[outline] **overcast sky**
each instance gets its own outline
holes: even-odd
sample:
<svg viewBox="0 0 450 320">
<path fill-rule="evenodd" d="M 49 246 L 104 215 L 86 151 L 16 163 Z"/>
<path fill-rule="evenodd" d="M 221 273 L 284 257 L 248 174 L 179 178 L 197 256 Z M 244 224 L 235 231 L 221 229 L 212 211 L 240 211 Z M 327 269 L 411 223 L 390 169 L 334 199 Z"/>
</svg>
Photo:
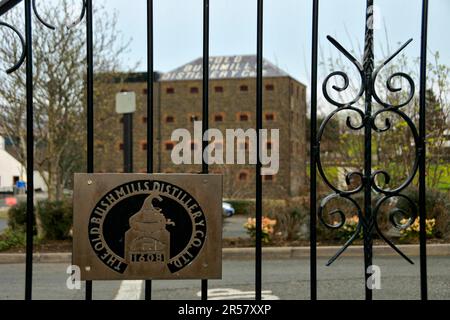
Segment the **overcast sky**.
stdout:
<svg viewBox="0 0 450 320">
<path fill-rule="evenodd" d="M 277 65 L 302 82 L 309 84 L 312 0 L 265 0 L 264 57 Z M 202 0 L 154 0 L 155 6 L 155 69 L 165 72 L 172 70 L 183 64 L 202 56 Z M 256 50 L 256 0 L 210 0 L 211 12 L 211 55 L 253 54 Z M 375 4 L 379 7 L 381 29 L 376 31 L 377 60 L 385 56 L 380 50 L 381 46 L 386 48 L 385 25 L 389 35 L 390 52 L 394 51 L 398 44 L 412 38 L 415 42 L 404 52 L 411 57 L 418 57 L 420 52 L 421 0 L 376 0 Z M 324 54 L 328 55 L 335 50 L 328 45 L 326 35 L 331 34 L 347 48 L 359 51 L 363 45 L 365 9 L 365 0 L 320 0 L 320 43 Z M 121 0 L 95 0 L 94 2 L 105 4 L 110 10 L 117 10 L 119 27 L 125 38 L 133 38 L 130 49 L 123 59 L 125 68 L 140 63 L 139 70 L 146 70 L 146 0 L 125 1 Z M 440 50 L 443 63 L 450 64 L 450 43 L 448 35 L 450 28 L 450 0 L 431 0 L 430 4 L 429 49 L 433 51 Z"/>
<path fill-rule="evenodd" d="M 312 0 L 264 0 L 264 57 L 300 81 L 309 86 L 311 49 Z M 154 0 L 154 36 L 155 69 L 164 73 L 202 56 L 202 8 L 203 0 Z M 212 56 L 225 55 L 256 54 L 256 8 L 257 0 L 210 0 L 211 13 L 210 18 L 210 52 Z M 375 31 L 376 60 L 380 61 L 389 53 L 394 52 L 401 43 L 413 38 L 413 42 L 404 52 L 410 58 L 420 57 L 421 5 L 423 0 L 375 0 L 379 15 L 379 29 Z M 338 51 L 327 42 L 326 35 L 332 35 L 348 49 L 357 51 L 360 60 L 364 43 L 365 11 L 366 0 L 320 0 L 320 58 L 340 55 Z M 111 14 L 116 13 L 118 18 L 118 27 L 124 40 L 132 39 L 128 52 L 122 58 L 124 72 L 138 64 L 136 71 L 146 71 L 147 38 L 146 31 L 146 0 L 93 0 L 95 6 L 104 5 Z M 448 34 L 450 30 L 450 0 L 430 0 L 429 32 L 429 52 L 439 51 L 441 55 L 441 62 L 450 65 L 450 43 Z M 81 6 L 81 0 L 74 0 L 75 18 Z M 55 5 L 61 0 L 45 0 Z M 15 10 L 23 10 L 21 5 Z M 388 35 L 387 41 L 385 29 Z"/>
</svg>

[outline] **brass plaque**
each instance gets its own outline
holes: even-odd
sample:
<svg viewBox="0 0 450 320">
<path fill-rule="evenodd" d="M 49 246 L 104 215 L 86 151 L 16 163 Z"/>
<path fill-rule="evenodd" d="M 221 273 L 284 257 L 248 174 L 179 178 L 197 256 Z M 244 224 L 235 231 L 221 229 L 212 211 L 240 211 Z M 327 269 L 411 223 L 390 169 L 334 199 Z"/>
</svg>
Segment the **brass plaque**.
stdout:
<svg viewBox="0 0 450 320">
<path fill-rule="evenodd" d="M 74 197 L 73 264 L 81 268 L 81 280 L 101 280 L 202 279 L 220 279 L 222 275 L 222 175 L 181 174 L 75 174 Z"/>
</svg>

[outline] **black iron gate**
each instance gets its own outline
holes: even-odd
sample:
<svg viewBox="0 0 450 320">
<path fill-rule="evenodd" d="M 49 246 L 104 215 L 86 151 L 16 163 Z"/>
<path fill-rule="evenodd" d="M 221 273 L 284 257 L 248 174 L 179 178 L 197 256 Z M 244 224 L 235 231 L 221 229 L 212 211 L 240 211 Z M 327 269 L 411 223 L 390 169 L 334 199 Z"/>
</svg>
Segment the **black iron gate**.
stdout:
<svg viewBox="0 0 450 320">
<path fill-rule="evenodd" d="M 388 79 L 387 89 L 392 92 L 403 90 L 393 86 L 392 79 L 401 78 L 409 82 L 410 90 L 407 101 L 394 105 L 384 101 L 378 96 L 374 85 L 379 71 L 412 41 L 407 42 L 378 68 L 374 67 L 373 28 L 373 10 L 374 0 L 366 0 L 366 16 L 364 58 L 362 64 L 332 37 L 327 38 L 357 69 L 361 77 L 360 92 L 351 102 L 343 103 L 334 100 L 329 94 L 327 85 L 330 79 L 337 76 L 344 80 L 344 87 L 332 86 L 335 91 L 344 91 L 348 86 L 349 76 L 341 71 L 335 71 L 326 78 L 322 87 L 324 96 L 328 102 L 337 108 L 325 120 L 318 131 L 317 122 L 318 56 L 319 0 L 313 0 L 312 48 L 310 178 L 310 276 L 311 300 L 317 300 L 317 217 L 328 228 L 337 229 L 343 226 L 345 219 L 343 212 L 337 208 L 330 213 L 339 216 L 340 221 L 334 225 L 327 223 L 323 216 L 327 203 L 336 198 L 341 198 L 351 202 L 357 210 L 359 218 L 357 232 L 362 231 L 364 239 L 364 269 L 366 282 L 370 276 L 369 268 L 372 264 L 373 246 L 373 234 L 376 233 L 401 256 L 411 263 L 413 262 L 383 235 L 378 226 L 376 218 L 381 205 L 390 199 L 396 197 L 403 197 L 411 206 L 410 219 L 406 225 L 395 225 L 401 229 L 409 226 L 418 214 L 420 218 L 420 248 L 421 298 L 427 300 L 426 240 L 425 225 L 425 162 L 426 156 L 425 133 L 426 83 L 428 0 L 423 0 L 422 16 L 420 82 L 420 119 L 418 130 L 413 122 L 401 109 L 411 101 L 415 93 L 414 83 L 409 75 L 402 73 L 395 73 Z M 333 116 L 342 111 L 353 111 L 360 117 L 360 124 L 355 125 L 349 117 L 346 125 L 352 130 L 364 130 L 364 170 L 360 172 L 353 172 L 346 176 L 347 185 L 353 179 L 359 179 L 359 185 L 352 190 L 341 190 L 329 181 L 322 167 L 320 155 L 320 143 L 325 128 Z M 390 177 L 385 170 L 372 171 L 372 132 L 387 132 L 391 126 L 387 119 L 384 127 L 379 127 L 375 120 L 382 114 L 394 114 L 400 117 L 406 122 L 414 137 L 416 158 L 412 173 L 401 186 L 395 189 L 385 189 L 377 184 L 377 177 L 382 176 L 387 181 Z M 27 125 L 27 190 L 34 190 L 33 173 L 34 164 L 33 113 L 33 82 L 32 13 L 46 28 L 55 29 L 52 25 L 41 18 L 38 13 L 35 0 L 2 0 L 0 4 L 0 16 L 22 2 L 25 10 L 25 39 L 14 26 L 0 21 L 0 25 L 13 31 L 21 41 L 23 52 L 18 62 L 6 72 L 12 73 L 26 63 Z M 87 70 L 87 173 L 94 173 L 94 123 L 93 14 L 93 0 L 81 0 L 83 4 L 79 19 L 68 27 L 75 27 L 85 20 L 86 26 Z M 255 284 L 256 300 L 261 300 L 262 286 L 262 188 L 261 163 L 259 157 L 256 167 L 256 209 Z M 153 145 L 153 98 L 153 0 L 147 0 L 147 29 L 148 43 L 147 80 L 148 84 L 147 107 L 148 117 L 147 126 L 147 138 L 148 146 Z M 256 97 L 257 133 L 263 126 L 262 115 L 263 95 L 263 0 L 257 0 L 257 86 Z M 209 81 L 209 0 L 203 0 L 203 132 L 208 131 L 209 105 L 208 89 Z M 27 192 L 27 216 L 26 271 L 25 300 L 32 300 L 33 236 L 33 212 L 34 196 L 33 192 Z M 418 171 L 419 175 L 419 208 L 401 192 L 411 184 Z M 317 204 L 317 171 L 332 193 Z M 147 147 L 147 172 L 153 173 L 153 147 Z M 353 242 L 357 233 L 329 260 L 330 265 Z M 151 280 L 146 280 L 145 285 L 145 300 L 151 300 Z M 208 284 L 207 280 L 201 280 L 202 299 L 207 300 Z M 86 286 L 86 300 L 92 300 L 92 281 L 87 281 Z M 364 193 L 364 204 L 361 208 L 352 196 L 358 193 Z M 383 197 L 372 208 L 372 191 L 379 193 Z M 366 299 L 372 299 L 372 291 L 365 283 Z M 364 110 L 355 107 L 356 102 L 364 98 Z M 202 174 L 208 173 L 208 165 L 203 158 Z M 374 99 L 382 108 L 376 112 L 372 107 Z M 262 146 L 258 136 L 257 155 Z M 208 145 L 204 142 L 203 149 Z"/>
</svg>

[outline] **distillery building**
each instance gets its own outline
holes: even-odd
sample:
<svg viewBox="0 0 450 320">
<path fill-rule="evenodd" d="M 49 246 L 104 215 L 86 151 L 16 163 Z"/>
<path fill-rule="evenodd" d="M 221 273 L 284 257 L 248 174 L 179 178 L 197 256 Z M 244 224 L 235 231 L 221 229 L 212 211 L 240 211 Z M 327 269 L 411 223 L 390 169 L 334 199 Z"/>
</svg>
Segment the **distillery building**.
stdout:
<svg viewBox="0 0 450 320">
<path fill-rule="evenodd" d="M 287 73 L 265 59 L 263 70 L 263 128 L 268 129 L 279 129 L 279 169 L 277 173 L 263 176 L 263 193 L 266 198 L 283 198 L 300 196 L 307 186 L 306 169 L 306 87 Z M 173 131 L 180 128 L 186 129 L 194 136 L 194 123 L 202 120 L 202 57 L 166 73 L 155 73 L 154 94 L 154 171 L 162 173 L 201 173 L 201 164 L 174 164 L 171 155 L 178 142 L 171 139 Z M 209 108 L 209 124 L 211 128 L 219 129 L 226 138 L 226 129 L 247 129 L 256 128 L 256 55 L 241 55 L 239 56 L 222 56 L 210 58 Z M 135 91 L 137 99 L 137 109 L 133 117 L 133 162 L 134 172 L 146 172 L 147 140 L 147 76 L 146 72 L 119 75 L 108 88 L 106 94 L 111 97 L 101 108 L 97 115 L 100 125 L 96 132 L 96 172 L 123 172 L 123 153 L 122 116 L 114 114 L 115 93 Z M 215 164 L 210 166 L 210 173 L 220 173 L 224 175 L 224 198 L 252 198 L 255 190 L 255 164 L 224 164 Z M 226 150 L 229 143 L 235 143 L 236 151 L 252 150 L 252 141 L 241 142 L 224 140 L 214 142 L 215 150 Z M 192 153 L 201 149 L 201 142 L 193 139 L 190 145 Z M 269 134 L 265 147 L 269 155 L 274 144 Z"/>
</svg>

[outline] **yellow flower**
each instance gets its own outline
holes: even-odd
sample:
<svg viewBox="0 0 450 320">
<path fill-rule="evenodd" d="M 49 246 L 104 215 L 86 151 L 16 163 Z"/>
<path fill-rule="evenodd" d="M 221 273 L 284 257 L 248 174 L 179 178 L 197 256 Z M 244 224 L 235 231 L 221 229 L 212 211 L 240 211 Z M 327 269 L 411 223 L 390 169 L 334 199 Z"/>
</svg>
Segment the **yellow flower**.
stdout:
<svg viewBox="0 0 450 320">
<path fill-rule="evenodd" d="M 418 217 L 410 226 L 405 229 L 401 230 L 400 232 L 404 237 L 418 235 L 420 232 L 420 217 Z M 434 232 L 434 228 L 436 223 L 436 219 L 426 219 L 425 223 L 425 227 L 426 235 L 428 236 L 432 236 Z M 403 219 L 399 222 L 404 225 L 408 224 L 409 219 Z"/>
</svg>

